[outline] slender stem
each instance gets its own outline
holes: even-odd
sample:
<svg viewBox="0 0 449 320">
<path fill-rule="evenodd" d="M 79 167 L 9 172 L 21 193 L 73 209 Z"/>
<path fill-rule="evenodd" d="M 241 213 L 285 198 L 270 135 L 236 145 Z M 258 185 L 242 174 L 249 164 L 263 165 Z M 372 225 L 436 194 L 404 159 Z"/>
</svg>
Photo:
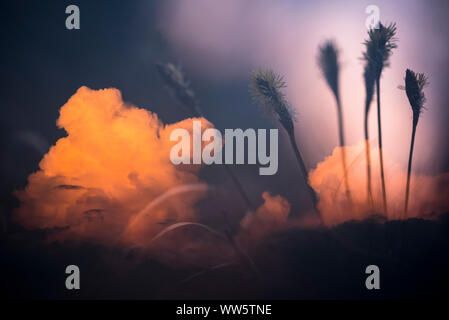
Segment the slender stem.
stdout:
<svg viewBox="0 0 449 320">
<path fill-rule="evenodd" d="M 345 147 L 344 130 L 343 119 L 342 108 L 339 96 L 336 96 L 337 106 L 338 119 L 339 129 L 339 141 L 341 149 L 342 164 L 343 168 L 345 187 L 346 192 L 346 196 L 349 202 L 352 202 L 351 197 L 349 186 L 348 172 L 347 169 L 346 152 Z"/>
<path fill-rule="evenodd" d="M 413 130 L 412 132 L 410 149 L 408 165 L 407 177 L 406 190 L 405 200 L 404 211 L 405 218 L 407 218 L 408 205 L 409 193 L 410 181 L 411 175 L 412 161 L 414 145 L 417 122 L 414 122 L 413 126 Z"/>
<path fill-rule="evenodd" d="M 378 126 L 378 133 L 380 166 L 381 174 L 381 178 L 382 190 L 383 200 L 384 210 L 385 214 L 388 214 L 387 205 L 386 193 L 385 182 L 384 170 L 383 161 L 382 140 L 381 121 L 381 117 L 380 96 L 380 76 L 376 79 L 377 100 L 377 104 Z"/>
<path fill-rule="evenodd" d="M 228 240 L 229 241 L 231 246 L 234 250 L 238 258 L 244 263 L 248 265 L 257 276 L 260 276 L 260 273 L 257 268 L 254 262 L 246 252 L 242 250 L 242 249 L 237 241 L 233 236 L 231 232 L 229 227 L 225 229 L 225 235 Z"/>
<path fill-rule="evenodd" d="M 297 146 L 295 138 L 293 134 L 289 134 L 290 141 L 293 149 L 299 166 L 306 184 L 307 189 L 311 198 L 315 211 L 317 212 L 321 219 L 317 205 L 318 203 L 318 198 L 315 192 L 311 186 L 309 185 L 308 178 L 308 172 L 300 152 Z"/>
<path fill-rule="evenodd" d="M 368 112 L 365 112 L 364 126 L 365 138 L 366 157 L 367 165 L 367 198 L 372 210 L 374 201 L 373 200 L 371 182 L 371 169 L 370 148 L 369 136 L 368 123 Z M 367 107 L 366 110 L 368 109 Z"/>
<path fill-rule="evenodd" d="M 224 167 L 226 171 L 233 181 L 242 197 L 245 201 L 250 210 L 255 211 L 255 207 L 251 202 L 239 180 L 237 178 L 231 169 L 226 165 Z"/>
<path fill-rule="evenodd" d="M 253 205 L 239 180 L 228 166 L 225 165 L 224 167 L 227 173 L 237 188 L 238 192 L 240 193 L 242 197 L 245 201 L 248 207 L 251 211 L 255 211 L 255 206 Z M 204 116 L 201 111 L 201 110 L 197 104 L 195 104 L 192 110 L 192 112 L 195 116 L 200 117 L 204 117 Z"/>
</svg>

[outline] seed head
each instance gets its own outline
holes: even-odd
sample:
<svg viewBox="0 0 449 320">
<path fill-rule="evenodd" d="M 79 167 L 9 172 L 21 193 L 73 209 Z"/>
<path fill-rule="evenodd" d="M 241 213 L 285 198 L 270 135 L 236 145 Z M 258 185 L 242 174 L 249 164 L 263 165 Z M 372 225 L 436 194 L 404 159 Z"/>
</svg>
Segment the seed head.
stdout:
<svg viewBox="0 0 449 320">
<path fill-rule="evenodd" d="M 370 29 L 368 32 L 368 39 L 364 43 L 366 50 L 363 55 L 363 59 L 372 64 L 374 69 L 376 78 L 380 77 L 382 72 L 383 68 L 389 66 L 389 59 L 392 53 L 392 49 L 397 48 L 397 40 L 395 37 L 397 28 L 394 22 L 387 26 L 385 26 L 380 23 L 377 29 Z"/>
<path fill-rule="evenodd" d="M 422 73 L 417 73 L 407 68 L 405 78 L 405 90 L 413 112 L 414 123 L 418 123 L 419 116 L 424 108 L 424 104 L 426 100 L 424 92 L 424 88 L 428 85 L 428 80 L 426 76 Z"/>
<path fill-rule="evenodd" d="M 253 72 L 250 86 L 250 90 L 254 100 L 258 101 L 263 107 L 267 114 L 275 116 L 281 123 L 289 134 L 292 135 L 294 130 L 293 121 L 293 111 L 281 90 L 281 89 L 287 87 L 282 77 L 278 75 L 271 70 L 258 70 L 260 71 Z"/>
<path fill-rule="evenodd" d="M 329 86 L 337 99 L 339 98 L 339 85 L 338 85 L 339 67 L 338 57 L 339 51 L 336 45 L 332 40 L 327 40 L 323 45 L 319 47 L 318 64 Z"/>
<path fill-rule="evenodd" d="M 156 67 L 159 74 L 164 81 L 166 85 L 180 102 L 189 109 L 189 111 L 193 113 L 197 116 L 201 116 L 202 114 L 197 102 L 194 92 L 191 88 L 189 83 L 180 67 L 178 67 L 171 63 L 157 63 Z"/>
<path fill-rule="evenodd" d="M 364 72 L 363 74 L 365 86 L 365 93 L 366 91 L 365 100 L 365 113 L 368 114 L 371 102 L 373 98 L 374 93 L 375 77 L 375 72 L 373 64 L 368 61 L 367 61 L 364 68 Z"/>
</svg>

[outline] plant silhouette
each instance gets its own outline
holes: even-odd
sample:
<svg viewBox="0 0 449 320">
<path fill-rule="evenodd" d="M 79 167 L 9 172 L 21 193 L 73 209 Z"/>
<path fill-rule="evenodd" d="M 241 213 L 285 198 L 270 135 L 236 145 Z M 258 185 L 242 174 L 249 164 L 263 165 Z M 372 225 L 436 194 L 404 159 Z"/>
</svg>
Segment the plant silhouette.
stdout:
<svg viewBox="0 0 449 320">
<path fill-rule="evenodd" d="M 319 47 L 318 64 L 322 72 L 324 77 L 334 96 L 336 101 L 339 133 L 339 142 L 341 149 L 342 162 L 346 196 L 349 202 L 351 202 L 351 198 L 347 166 L 344 132 L 344 126 L 342 106 L 339 90 L 339 76 L 340 68 L 338 58 L 338 50 L 334 42 L 329 40 Z"/>
<path fill-rule="evenodd" d="M 428 80 L 423 73 L 417 73 L 407 68 L 405 78 L 405 89 L 413 114 L 413 120 L 411 140 L 408 164 L 407 177 L 405 198 L 404 209 L 404 214 L 406 219 L 407 217 L 408 205 L 411 173 L 414 145 L 416 130 L 419 118 L 421 113 L 424 108 L 424 104 L 426 100 L 423 89 L 428 85 Z"/>
<path fill-rule="evenodd" d="M 157 63 L 156 67 L 159 74 L 167 86 L 175 97 L 182 105 L 186 107 L 189 112 L 196 117 L 204 117 L 197 100 L 194 92 L 190 85 L 190 84 L 181 68 L 171 63 Z M 255 207 L 250 200 L 245 190 L 240 182 L 233 172 L 228 166 L 223 166 L 237 188 L 242 197 L 251 211 L 255 211 Z"/>
<path fill-rule="evenodd" d="M 287 87 L 282 77 L 278 75 L 271 70 L 260 70 L 252 73 L 250 88 L 253 98 L 261 104 L 268 115 L 272 116 L 278 120 L 284 128 L 289 136 L 290 142 L 294 152 L 305 183 L 313 204 L 315 210 L 319 215 L 319 211 L 317 206 L 318 202 L 318 198 L 315 192 L 308 182 L 308 173 L 300 151 L 298 148 L 294 133 L 293 111 L 281 89 Z"/>
<path fill-rule="evenodd" d="M 364 73 L 363 75 L 365 87 L 365 101 L 364 124 L 364 128 L 365 146 L 366 154 L 367 184 L 367 198 L 370 205 L 371 209 L 373 209 L 373 197 L 372 193 L 371 170 L 370 143 L 369 139 L 368 118 L 370 107 L 373 97 L 374 93 L 375 81 L 375 77 L 374 66 L 370 61 L 366 61 L 364 68 Z"/>
<path fill-rule="evenodd" d="M 374 74 L 376 86 L 377 104 L 378 128 L 378 135 L 379 153 L 382 189 L 384 212 L 388 214 L 387 198 L 386 194 L 385 179 L 383 160 L 382 137 L 381 120 L 380 79 L 384 68 L 389 66 L 389 59 L 394 48 L 397 48 L 395 34 L 396 36 L 396 25 L 393 23 L 386 27 L 380 23 L 379 23 L 378 27 L 368 31 L 368 39 L 364 42 L 366 49 L 363 55 L 363 59 L 369 64 L 371 64 Z"/>
</svg>

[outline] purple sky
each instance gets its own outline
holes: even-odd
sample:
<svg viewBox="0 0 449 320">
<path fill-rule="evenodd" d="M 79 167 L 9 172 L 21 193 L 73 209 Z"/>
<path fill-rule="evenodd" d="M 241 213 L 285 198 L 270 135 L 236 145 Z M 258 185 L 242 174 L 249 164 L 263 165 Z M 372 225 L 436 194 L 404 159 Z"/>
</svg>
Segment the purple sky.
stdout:
<svg viewBox="0 0 449 320">
<path fill-rule="evenodd" d="M 398 89 L 403 83 L 406 68 L 425 73 L 429 78 L 431 84 L 426 90 L 428 108 L 420 119 L 415 146 L 414 168 L 421 171 L 434 172 L 443 169 L 445 155 L 441 156 L 440 147 L 446 140 L 442 133 L 447 131 L 447 101 L 445 95 L 444 77 L 449 65 L 449 50 L 447 43 L 448 24 L 443 14 L 448 7 L 444 2 L 410 1 L 279 1 L 200 0 L 195 2 L 172 0 L 160 8 L 159 23 L 172 48 L 175 57 L 189 68 L 194 68 L 205 77 L 224 82 L 239 78 L 249 78 L 249 71 L 259 68 L 271 68 L 284 76 L 288 86 L 286 90 L 287 96 L 298 114 L 297 136 L 308 157 L 307 163 L 315 163 L 328 155 L 337 144 L 337 132 L 336 111 L 334 101 L 317 67 L 316 60 L 318 47 L 325 39 L 334 39 L 341 50 L 342 71 L 340 78 L 346 137 L 349 144 L 355 144 L 363 139 L 364 87 L 362 79 L 363 64 L 360 60 L 364 40 L 367 36 L 365 7 L 374 4 L 380 8 L 380 20 L 384 23 L 397 22 L 398 47 L 393 53 L 390 67 L 384 70 L 381 85 L 382 122 L 385 151 L 403 168 L 407 166 L 412 114 L 405 92 Z M 370 138 L 377 139 L 377 119 L 376 108 L 373 103 L 370 114 Z"/>
</svg>

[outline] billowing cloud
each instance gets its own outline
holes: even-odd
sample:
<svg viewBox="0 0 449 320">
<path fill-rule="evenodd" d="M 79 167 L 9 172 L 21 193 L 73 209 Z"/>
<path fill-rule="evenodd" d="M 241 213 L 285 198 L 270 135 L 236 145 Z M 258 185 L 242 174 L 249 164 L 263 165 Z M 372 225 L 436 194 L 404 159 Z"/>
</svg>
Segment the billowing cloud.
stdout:
<svg viewBox="0 0 449 320">
<path fill-rule="evenodd" d="M 25 189 L 15 192 L 21 204 L 14 212 L 13 220 L 28 229 L 48 229 L 51 240 L 85 241 L 124 248 L 139 248 L 157 256 L 162 261 L 181 260 L 186 263 L 215 265 L 224 261 L 232 261 L 244 251 L 258 245 L 265 236 L 292 228 L 306 228 L 319 226 L 317 215 L 310 213 L 296 218 L 290 217 L 290 204 L 284 197 L 264 192 L 262 196 L 264 202 L 256 211 L 247 213 L 240 223 L 236 239 L 218 230 L 202 224 L 194 204 L 206 195 L 209 186 L 198 179 L 199 165 L 173 165 L 170 160 L 170 151 L 175 142 L 170 142 L 170 134 L 174 128 L 183 128 L 192 133 L 192 122 L 199 119 L 188 119 L 169 125 L 164 125 L 155 114 L 124 102 L 118 89 L 93 90 L 82 86 L 61 109 L 57 125 L 68 134 L 56 142 L 40 162 L 38 171 L 30 175 Z M 320 197 L 319 208 L 325 224 L 329 226 L 353 219 L 364 219 L 375 213 L 382 214 L 377 149 L 371 149 L 374 198 L 374 210 L 367 205 L 364 143 L 347 147 L 352 205 L 347 203 L 342 185 L 341 149 L 337 148 L 310 173 L 310 183 Z M 409 217 L 427 217 L 449 210 L 449 202 L 445 197 L 449 190 L 449 174 L 430 176 L 414 174 L 412 178 Z M 390 219 L 401 218 L 406 177 L 405 172 L 385 154 L 386 180 Z M 203 130 L 212 126 L 206 119 L 200 119 Z"/>
<path fill-rule="evenodd" d="M 264 202 L 261 206 L 259 206 L 255 212 L 247 212 L 245 216 L 240 223 L 241 230 L 239 235 L 242 243 L 245 247 L 252 243 L 258 242 L 265 235 L 285 229 L 288 224 L 288 216 L 290 212 L 290 204 L 286 199 L 279 195 L 272 196 L 269 192 L 263 192 L 262 195 Z"/>
<path fill-rule="evenodd" d="M 107 245 L 123 243 L 139 247 L 149 241 L 169 223 L 177 221 L 197 221 L 194 204 L 205 195 L 207 187 L 199 182 L 197 172 L 200 166 L 174 166 L 169 157 L 171 148 L 175 142 L 170 142 L 170 133 L 175 128 L 184 128 L 191 132 L 193 119 L 187 119 L 171 125 L 164 125 L 155 114 L 124 102 L 118 89 L 93 90 L 82 86 L 61 109 L 57 125 L 66 131 L 67 136 L 59 139 L 40 162 L 38 171 L 30 175 L 25 189 L 15 192 L 22 205 L 14 212 L 14 220 L 28 229 L 52 229 L 52 238 L 62 240 L 86 240 Z M 212 126 L 206 119 L 200 119 L 204 129 Z M 139 220 L 139 226 L 129 225 L 137 215 Z"/>
<path fill-rule="evenodd" d="M 310 174 L 309 179 L 311 185 L 318 194 L 320 199 L 318 207 L 326 225 L 333 225 L 350 220 L 362 220 L 375 214 L 383 216 L 388 219 L 400 219 L 417 217 L 422 218 L 429 218 L 449 210 L 449 200 L 446 196 L 449 192 L 449 173 L 444 173 L 434 176 L 412 172 L 409 208 L 407 216 L 404 215 L 404 204 L 406 177 L 406 170 L 391 160 L 389 153 L 384 152 L 384 161 L 388 210 L 388 216 L 383 212 L 378 147 L 371 147 L 372 183 L 374 202 L 373 209 L 367 200 L 365 143 L 345 147 L 348 158 L 349 168 L 349 182 L 352 199 L 352 204 L 347 201 L 342 180 L 343 172 L 341 161 L 341 147 L 336 147 L 331 155 L 325 158 Z"/>
</svg>

